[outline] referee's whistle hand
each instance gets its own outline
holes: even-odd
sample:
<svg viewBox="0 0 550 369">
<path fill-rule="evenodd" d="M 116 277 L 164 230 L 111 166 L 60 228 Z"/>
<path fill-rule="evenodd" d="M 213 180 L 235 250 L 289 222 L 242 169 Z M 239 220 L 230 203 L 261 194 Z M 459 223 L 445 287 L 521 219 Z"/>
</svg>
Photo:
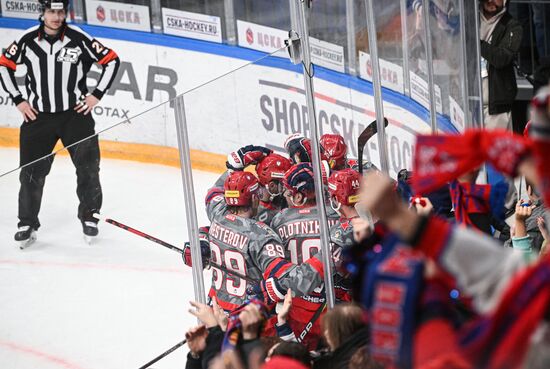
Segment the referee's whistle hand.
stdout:
<svg viewBox="0 0 550 369">
<path fill-rule="evenodd" d="M 25 100 L 17 105 L 17 109 L 22 113 L 25 123 L 36 119 L 37 117 L 38 111 L 35 109 Z"/>
<path fill-rule="evenodd" d="M 99 103 L 99 99 L 92 95 L 87 95 L 84 99 L 75 106 L 74 110 L 75 110 L 79 113 L 86 115 L 91 112 L 94 106 L 95 106 Z"/>
</svg>

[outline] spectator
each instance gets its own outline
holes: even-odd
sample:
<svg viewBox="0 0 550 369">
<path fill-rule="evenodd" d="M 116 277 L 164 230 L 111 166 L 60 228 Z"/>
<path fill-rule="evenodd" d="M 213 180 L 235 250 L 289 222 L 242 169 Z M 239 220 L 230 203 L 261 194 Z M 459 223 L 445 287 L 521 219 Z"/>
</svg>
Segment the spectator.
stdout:
<svg viewBox="0 0 550 369">
<path fill-rule="evenodd" d="M 196 302 L 191 301 L 190 303 L 195 309 L 190 309 L 189 312 L 200 320 L 203 324 L 186 332 L 186 337 L 190 351 L 187 356 L 186 369 L 207 369 L 220 350 L 221 345 L 224 337 L 224 332 L 218 321 L 227 326 L 227 322 L 222 316 L 223 312 L 214 301 L 215 308 Z"/>
<path fill-rule="evenodd" d="M 543 235 L 539 228 L 537 219 L 544 215 L 545 209 L 540 198 L 540 197 L 531 184 L 527 184 L 527 192 L 532 206 L 529 210 L 531 211 L 524 219 L 522 218 L 518 220 L 518 215 L 516 215 L 516 222 L 515 237 L 528 237 L 530 241 L 533 252 L 538 253 L 540 252 L 544 239 Z M 505 244 L 507 247 L 512 246 L 513 240 L 508 240 Z M 522 233 L 518 235 L 518 226 L 519 224 L 519 229 Z M 522 243 L 526 241 L 518 241 Z M 516 213 L 518 210 L 516 206 Z"/>
<path fill-rule="evenodd" d="M 534 27 L 535 35 L 536 46 L 540 63 L 541 59 L 550 56 L 550 5 L 540 2 L 530 4 L 532 10 L 533 16 L 533 23 Z"/>
<path fill-rule="evenodd" d="M 367 346 L 363 346 L 358 349 L 353 355 L 350 360 L 349 365 L 348 364 L 349 369 L 384 369 L 384 366 L 373 359 L 369 353 Z"/>
<path fill-rule="evenodd" d="M 526 219 L 531 216 L 534 206 L 529 203 L 522 200 L 519 200 L 516 206 L 514 226 L 511 229 L 511 236 L 510 240 L 513 248 L 520 251 L 524 254 L 526 260 L 530 261 L 534 259 L 534 254 L 532 250 L 532 238 L 526 233 Z"/>
<path fill-rule="evenodd" d="M 312 359 L 310 354 L 305 346 L 299 343 L 295 342 L 281 342 L 273 347 L 271 351 L 269 352 L 267 361 L 275 357 L 285 357 L 293 359 L 298 361 L 310 369 L 312 366 Z"/>
<path fill-rule="evenodd" d="M 499 128 L 511 130 L 511 113 L 512 105 L 517 93 L 517 86 L 514 68 L 514 60 L 520 47 L 523 31 L 521 25 L 508 13 L 507 6 L 508 0 L 482 0 L 481 5 L 480 35 L 481 41 L 481 53 L 482 61 L 481 66 L 484 118 L 486 128 L 491 129 Z"/>
<path fill-rule="evenodd" d="M 541 257 L 548 253 L 548 240 L 550 239 L 550 235 L 546 226 L 546 222 L 544 217 L 542 216 L 537 218 L 537 225 L 539 229 L 544 240 L 543 241 L 541 246 L 540 253 L 539 253 Z"/>
<path fill-rule="evenodd" d="M 359 306 L 348 303 L 343 303 L 338 305 L 326 313 L 321 322 L 323 335 L 330 352 L 322 356 L 315 361 L 313 367 L 316 369 L 342 369 L 349 368 L 350 360 L 361 347 L 366 347 L 368 343 L 368 330 L 364 318 L 363 311 Z"/>
</svg>

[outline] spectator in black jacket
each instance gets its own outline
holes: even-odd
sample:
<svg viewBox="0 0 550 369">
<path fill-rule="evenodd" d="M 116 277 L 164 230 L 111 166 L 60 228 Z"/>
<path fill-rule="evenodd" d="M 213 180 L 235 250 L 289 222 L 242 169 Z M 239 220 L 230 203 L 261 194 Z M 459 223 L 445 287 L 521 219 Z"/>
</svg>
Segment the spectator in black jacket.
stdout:
<svg viewBox="0 0 550 369">
<path fill-rule="evenodd" d="M 507 6 L 508 0 L 481 0 L 480 35 L 481 41 L 481 54 L 482 60 L 481 67 L 484 116 L 485 127 L 489 129 L 503 128 L 511 130 L 512 126 L 511 117 L 511 110 L 517 91 L 517 86 L 514 68 L 514 60 L 520 47 L 523 31 L 521 25 L 508 13 Z"/>
<path fill-rule="evenodd" d="M 323 335 L 329 347 L 330 352 L 318 358 L 313 365 L 313 369 L 349 369 L 352 362 L 361 362 L 364 369 L 378 368 L 377 364 L 370 356 L 367 351 L 362 349 L 367 347 L 369 339 L 368 334 L 368 330 L 362 309 L 356 305 L 348 303 L 342 303 L 327 312 L 321 322 Z M 360 360 L 358 356 L 362 356 Z"/>
<path fill-rule="evenodd" d="M 195 308 L 188 311 L 202 322 L 200 326 L 190 329 L 186 334 L 187 343 L 189 347 L 189 352 L 187 356 L 186 369 L 205 369 L 209 368 L 212 361 L 220 352 L 221 346 L 227 326 L 227 319 L 222 310 L 214 300 L 213 307 L 193 301 L 189 303 Z"/>
</svg>

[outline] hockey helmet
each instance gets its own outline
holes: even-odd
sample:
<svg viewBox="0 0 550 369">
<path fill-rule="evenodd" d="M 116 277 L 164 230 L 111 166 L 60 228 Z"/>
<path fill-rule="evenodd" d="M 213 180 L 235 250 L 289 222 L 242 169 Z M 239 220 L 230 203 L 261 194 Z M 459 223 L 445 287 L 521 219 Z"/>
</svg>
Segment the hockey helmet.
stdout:
<svg viewBox="0 0 550 369">
<path fill-rule="evenodd" d="M 321 155 L 321 159 L 327 161 L 331 169 L 341 169 L 345 167 L 346 161 L 347 147 L 342 136 L 338 134 L 325 134 L 320 137 Z"/>
<path fill-rule="evenodd" d="M 67 0 L 39 0 L 42 10 L 43 11 L 46 9 L 60 10 L 62 9 L 67 10 L 69 5 L 69 1 Z"/>
<path fill-rule="evenodd" d="M 284 145 L 286 150 L 289 155 L 290 159 L 293 164 L 312 161 L 311 141 L 303 136 L 299 134 L 293 134 L 287 138 Z"/>
<path fill-rule="evenodd" d="M 224 197 L 227 204 L 231 206 L 248 206 L 252 204 L 252 198 L 258 189 L 259 187 L 259 182 L 255 175 L 249 172 L 236 171 L 229 174 L 224 183 Z"/>
<path fill-rule="evenodd" d="M 299 192 L 305 197 L 309 199 L 315 198 L 314 172 L 311 163 L 304 162 L 306 163 L 301 163 L 295 164 L 285 173 L 284 182 L 283 182 L 286 189 L 293 195 Z"/>
<path fill-rule="evenodd" d="M 256 167 L 256 171 L 260 184 L 265 186 L 269 184 L 272 180 L 282 180 L 286 172 L 291 166 L 290 160 L 287 158 L 275 153 L 273 153 L 263 158 L 260 162 Z"/>
<path fill-rule="evenodd" d="M 361 177 L 359 173 L 351 168 L 347 168 L 333 173 L 328 180 L 328 190 L 331 197 L 336 199 L 340 204 L 348 206 L 354 206 L 359 200 L 360 181 Z"/>
</svg>

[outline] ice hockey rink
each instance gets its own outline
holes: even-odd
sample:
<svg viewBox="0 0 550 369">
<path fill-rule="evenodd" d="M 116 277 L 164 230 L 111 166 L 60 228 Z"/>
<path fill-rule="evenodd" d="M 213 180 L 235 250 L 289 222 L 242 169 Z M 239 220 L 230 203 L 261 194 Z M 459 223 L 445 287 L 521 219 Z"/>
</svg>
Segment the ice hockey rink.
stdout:
<svg viewBox="0 0 550 369">
<path fill-rule="evenodd" d="M 13 241 L 17 220 L 18 171 L 0 179 L 0 369 L 103 369 L 138 368 L 182 340 L 187 329 L 198 323 L 187 311 L 194 296 L 191 269 L 184 265 L 178 253 L 104 222 L 100 223 L 100 237 L 92 246 L 84 243 L 80 223 L 77 218 L 76 176 L 69 156 L 57 156 L 46 182 L 40 216 L 42 227 L 38 230 L 38 241 L 26 250 L 20 250 Z M 183 193 L 179 168 L 109 159 L 104 159 L 100 165 L 104 199 L 102 214 L 180 247 L 187 238 Z M 195 187 L 199 224 L 207 222 L 203 204 L 204 195 L 217 176 L 211 173 L 194 171 Z M 187 351 L 184 346 L 152 366 L 157 369 L 184 368 Z M 0 174 L 16 167 L 19 158 L 18 149 L 0 148 Z M 205 274 L 205 285 L 210 282 Z"/>
</svg>

